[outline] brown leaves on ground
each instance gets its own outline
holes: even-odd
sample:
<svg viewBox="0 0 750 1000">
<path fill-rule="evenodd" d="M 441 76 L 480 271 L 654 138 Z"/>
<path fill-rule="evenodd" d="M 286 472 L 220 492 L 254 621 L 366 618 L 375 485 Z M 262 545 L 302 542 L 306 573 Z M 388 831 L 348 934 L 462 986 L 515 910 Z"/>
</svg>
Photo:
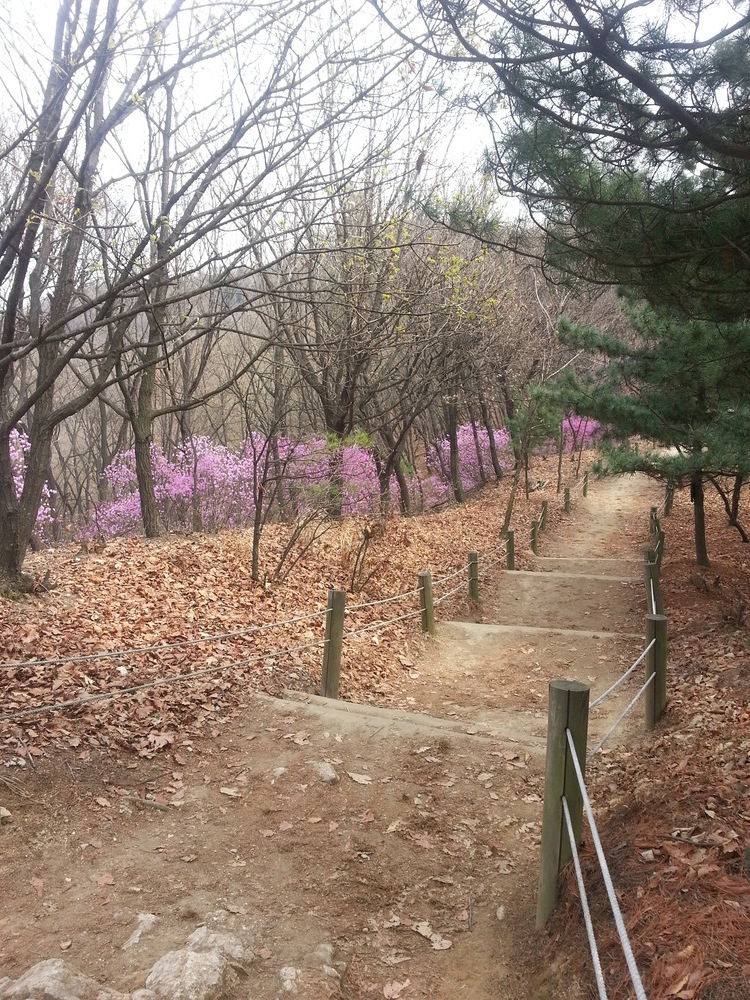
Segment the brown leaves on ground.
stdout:
<svg viewBox="0 0 750 1000">
<path fill-rule="evenodd" d="M 79 748 L 84 760 L 90 746 L 131 749 L 147 759 L 174 747 L 176 736 L 220 735 L 221 727 L 252 690 L 278 693 L 286 687 L 314 691 L 319 687 L 327 589 L 347 589 L 365 530 L 371 532 L 371 519 L 351 518 L 333 526 L 310 545 L 285 581 L 270 581 L 291 529 L 271 524 L 263 533 L 260 582 L 250 579 L 251 537 L 249 532 L 111 541 L 95 554 L 83 555 L 75 545 L 30 556 L 28 568 L 40 579 L 50 570 L 56 589 L 13 601 L 0 599 L 0 716 L 11 716 L 41 705 L 83 701 L 59 713 L 1 719 L 0 745 L 26 763 L 52 745 Z M 484 553 L 496 548 L 510 485 L 506 479 L 460 506 L 413 518 L 392 517 L 368 542 L 365 566 L 360 568 L 368 583 L 358 594 L 349 593 L 343 654 L 341 696 L 363 701 L 393 692 L 421 641 L 418 596 L 414 593 L 390 603 L 356 607 L 417 589 L 419 571 L 430 567 L 434 580 L 464 566 L 469 549 Z M 526 499 L 520 490 L 514 515 L 519 561 L 522 565 L 529 525 L 545 495 L 550 501 L 552 524 L 559 515 L 552 484 Z M 438 617 L 449 617 L 468 603 L 463 589 L 440 605 Z M 61 664 L 5 668 L 2 664 L 67 657 Z M 126 693 L 128 688 L 194 673 L 189 679 Z M 142 648 L 101 660 L 91 654 Z M 435 584 L 435 598 L 457 583 Z M 221 633 L 245 631 L 249 634 L 210 638 Z M 122 690 L 118 697 L 95 699 Z"/>
<path fill-rule="evenodd" d="M 655 731 L 629 751 L 620 747 L 595 759 L 588 776 L 605 851 L 649 1000 L 746 1000 L 750 995 L 750 637 L 741 609 L 750 596 L 750 546 L 743 546 L 736 531 L 729 526 L 720 503 L 706 497 L 711 569 L 699 571 L 694 562 L 692 512 L 687 490 L 677 495 L 672 514 L 661 522 L 667 536 L 662 575 L 669 634 L 668 709 Z M 610 1000 L 622 1000 L 633 995 L 588 834 L 582 858 Z M 571 954 L 586 955 L 574 880 L 568 872 L 562 897 L 566 900 L 552 928 L 569 943 Z"/>
</svg>

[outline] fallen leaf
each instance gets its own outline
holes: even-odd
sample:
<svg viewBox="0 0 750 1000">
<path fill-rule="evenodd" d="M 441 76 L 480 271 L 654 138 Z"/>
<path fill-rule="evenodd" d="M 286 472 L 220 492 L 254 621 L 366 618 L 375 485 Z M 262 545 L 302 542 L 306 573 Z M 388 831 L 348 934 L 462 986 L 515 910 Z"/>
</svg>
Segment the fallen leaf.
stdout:
<svg viewBox="0 0 750 1000">
<path fill-rule="evenodd" d="M 229 797 L 237 798 L 241 797 L 241 793 L 236 788 L 224 787 L 220 787 L 220 793 Z"/>
<path fill-rule="evenodd" d="M 97 877 L 97 885 L 101 887 L 106 886 L 114 886 L 115 883 L 113 875 L 111 872 L 105 872 Z"/>
<path fill-rule="evenodd" d="M 61 941 L 59 946 L 61 951 L 67 951 L 72 945 L 72 940 L 64 940 L 66 941 Z"/>
<path fill-rule="evenodd" d="M 386 983 L 383 989 L 383 995 L 390 1000 L 396 1000 L 400 997 L 402 992 L 410 985 L 410 980 L 406 979 L 404 982 L 390 981 Z"/>
<path fill-rule="evenodd" d="M 43 879 L 36 877 L 32 877 L 31 884 L 34 888 L 36 892 L 37 897 L 40 898 L 42 897 L 43 889 Z"/>
<path fill-rule="evenodd" d="M 439 933 L 435 933 L 430 938 L 431 945 L 434 950 L 446 950 L 452 947 L 452 941 L 446 938 L 443 938 Z"/>
<path fill-rule="evenodd" d="M 368 785 L 372 783 L 372 777 L 369 775 L 350 772 L 347 772 L 350 778 L 355 782 L 359 784 Z"/>
</svg>

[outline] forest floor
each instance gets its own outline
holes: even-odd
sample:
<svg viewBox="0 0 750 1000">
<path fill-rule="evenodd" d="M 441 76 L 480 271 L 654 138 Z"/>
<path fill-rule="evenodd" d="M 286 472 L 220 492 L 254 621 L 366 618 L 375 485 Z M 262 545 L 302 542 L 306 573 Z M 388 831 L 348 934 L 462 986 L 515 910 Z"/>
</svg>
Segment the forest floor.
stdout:
<svg viewBox="0 0 750 1000">
<path fill-rule="evenodd" d="M 141 987 L 153 962 L 202 923 L 237 934 L 255 954 L 250 983 L 257 1000 L 284 995 L 282 969 L 297 968 L 297 996 L 440 998 L 578 998 L 591 988 L 575 901 L 566 902 L 545 938 L 533 930 L 548 680 L 557 676 L 590 682 L 593 697 L 624 670 L 641 650 L 645 604 L 640 562 L 649 506 L 659 499 L 655 485 L 632 478 L 597 482 L 567 515 L 556 508 L 536 559 L 518 539 L 520 573 L 506 573 L 484 561 L 478 609 L 459 595 L 442 605 L 437 638 L 424 641 L 411 619 L 353 637 L 345 649 L 343 682 L 348 701 L 330 702 L 312 696 L 316 669 L 307 649 L 286 657 L 269 652 L 224 676 L 146 690 L 53 715 L 23 717 L 0 724 L 3 771 L 19 781 L 0 793 L 13 818 L 0 832 L 0 975 L 15 977 L 42 958 L 58 957 L 113 988 L 128 992 Z M 58 654 L 184 639 L 201 609 L 220 605 L 213 622 L 200 617 L 204 634 L 290 613 L 301 616 L 299 579 L 316 584 L 316 562 L 300 561 L 296 596 L 275 583 L 246 590 L 205 552 L 214 546 L 237 558 L 228 541 L 188 539 L 158 543 L 121 542 L 88 559 L 67 551 L 49 557 L 59 589 L 2 610 L 4 659 Z M 392 524 L 375 561 L 379 586 L 356 596 L 375 601 L 405 589 L 430 549 L 435 565 L 450 570 L 464 549 L 496 546 L 503 491 L 492 491 L 458 511 Z M 60 700 L 188 670 L 225 655 L 230 641 L 197 649 L 139 667 L 124 656 L 107 665 L 67 660 L 50 683 L 42 668 L 7 670 L 2 708 L 22 712 L 52 696 Z M 636 788 L 637 817 L 647 815 L 642 762 L 653 757 L 654 736 L 645 737 L 638 710 L 593 766 L 592 781 L 620 846 L 624 792 Z M 682 944 L 659 967 L 662 996 L 703 997 Z M 341 537 L 317 543 L 319 589 L 351 569 Z M 692 591 L 716 603 L 713 577 L 704 586 L 664 587 L 683 631 L 696 619 Z M 675 857 L 643 845 L 640 825 L 633 864 L 651 875 Z M 619 691 L 592 720 L 592 738 L 600 735 L 629 699 Z M 734 864 L 741 835 L 689 848 L 724 855 Z M 325 942 L 344 978 L 327 973 L 308 957 Z M 126 949 L 140 913 L 156 915 L 154 928 Z M 646 879 L 630 876 L 635 914 L 642 915 Z M 294 625 L 299 646 L 319 640 L 305 620 Z M 733 889 L 730 908 L 741 933 L 743 898 Z M 663 726 L 655 736 L 661 748 L 680 735 Z M 517 512 L 524 533 L 537 499 Z M 676 688 L 669 711 L 684 707 L 684 688 Z M 710 1000 L 744 1000 L 746 993 L 713 993 Z M 351 613 L 358 626 L 382 607 Z M 320 575 L 320 551 L 338 554 Z M 722 798 L 700 807 L 721 817 Z M 693 757 L 680 757 L 694 787 Z M 648 936 L 636 939 L 637 954 L 648 954 Z M 722 981 L 744 982 L 741 960 L 736 972 Z M 613 957 L 608 974 L 617 987 L 619 971 Z M 738 636 L 732 667 L 741 670 Z M 657 959 L 666 945 L 651 941 Z"/>
</svg>

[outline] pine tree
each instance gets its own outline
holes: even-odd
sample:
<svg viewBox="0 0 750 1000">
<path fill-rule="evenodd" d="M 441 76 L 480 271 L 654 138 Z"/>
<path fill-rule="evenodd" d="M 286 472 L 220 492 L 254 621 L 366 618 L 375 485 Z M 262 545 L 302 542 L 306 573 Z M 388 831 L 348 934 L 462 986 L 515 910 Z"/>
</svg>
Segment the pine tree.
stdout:
<svg viewBox="0 0 750 1000">
<path fill-rule="evenodd" d="M 562 324 L 561 336 L 567 344 L 599 354 L 604 361 L 598 373 L 582 378 L 568 374 L 555 390 L 564 404 L 610 428 L 601 465 L 609 472 L 644 472 L 657 479 L 677 485 L 690 485 L 694 505 L 695 551 L 698 564 L 708 565 L 704 510 L 704 483 L 709 482 L 723 490 L 720 477 L 737 477 L 741 486 L 750 475 L 750 321 L 728 324 L 685 319 L 675 312 L 643 306 L 629 309 L 636 336 L 632 342 L 608 336 L 593 329 Z"/>
</svg>

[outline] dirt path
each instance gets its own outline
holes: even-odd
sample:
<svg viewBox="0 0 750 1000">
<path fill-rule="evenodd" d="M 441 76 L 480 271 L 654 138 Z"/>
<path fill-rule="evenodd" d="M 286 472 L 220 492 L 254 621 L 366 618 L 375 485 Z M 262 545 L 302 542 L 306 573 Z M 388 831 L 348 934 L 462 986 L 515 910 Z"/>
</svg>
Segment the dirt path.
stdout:
<svg viewBox="0 0 750 1000">
<path fill-rule="evenodd" d="M 0 835 L 0 974 L 14 978 L 39 959 L 58 957 L 116 990 L 133 991 L 143 986 L 152 962 L 181 943 L 201 923 L 236 934 L 256 955 L 249 977 L 232 996 L 256 998 L 338 996 L 354 1000 L 374 996 L 485 1000 L 557 996 L 553 974 L 543 968 L 533 924 L 548 679 L 559 676 L 588 680 L 594 696 L 621 673 L 642 646 L 643 591 L 637 557 L 653 489 L 638 479 L 597 482 L 586 500 L 543 536 L 541 555 L 530 572 L 498 573 L 482 582 L 483 604 L 464 621 L 444 623 L 388 706 L 356 706 L 293 694 L 286 700 L 255 697 L 241 720 L 217 721 L 213 742 L 200 745 L 186 736 L 166 758 L 135 763 L 128 757 L 80 755 L 43 761 L 25 783 L 27 798 L 13 801 L 13 821 Z M 155 927 L 130 948 L 122 949 L 143 913 L 156 915 Z M 628 698 L 623 693 L 591 727 L 599 733 Z M 142 802 L 143 790 L 158 793 L 155 803 Z"/>
</svg>

